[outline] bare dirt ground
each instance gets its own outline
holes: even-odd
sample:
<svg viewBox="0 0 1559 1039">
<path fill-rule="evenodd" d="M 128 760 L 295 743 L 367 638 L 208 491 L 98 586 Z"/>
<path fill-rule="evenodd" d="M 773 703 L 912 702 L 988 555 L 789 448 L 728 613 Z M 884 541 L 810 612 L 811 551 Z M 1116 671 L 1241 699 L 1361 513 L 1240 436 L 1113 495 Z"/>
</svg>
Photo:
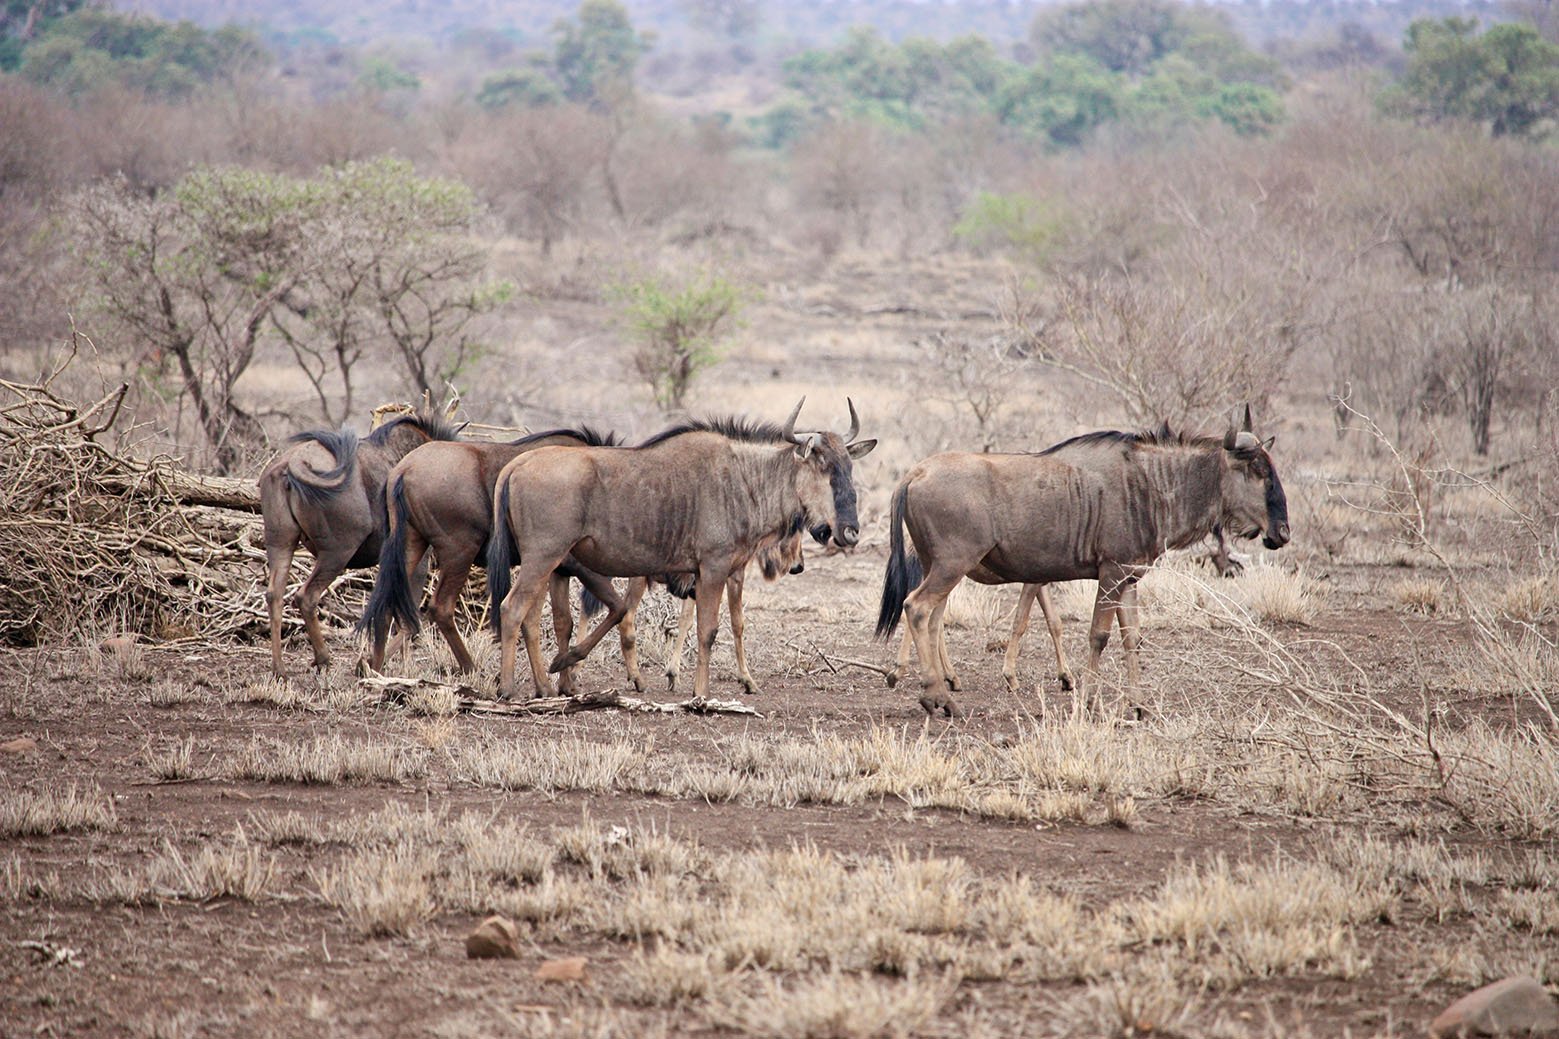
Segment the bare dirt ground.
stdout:
<svg viewBox="0 0 1559 1039">
<path fill-rule="evenodd" d="M 1520 971 L 1554 982 L 1559 872 L 1549 777 L 1520 794 L 1444 769 L 1518 739 L 1531 706 L 1478 663 L 1468 622 L 1408 612 L 1385 591 L 1411 574 L 1400 566 L 1310 561 L 1303 575 L 1315 606 L 1306 623 L 1229 619 L 1208 602 L 1281 570 L 1259 566 L 1228 582 L 1184 560 L 1146 594 L 1147 721 L 1078 719 L 1055 682 L 1043 626 L 1027 635 L 1019 694 L 1002 686 L 999 651 L 1015 589 L 968 595 L 948 631 L 967 718 L 926 724 L 911 683 L 892 690 L 862 663 L 888 665 L 894 649 L 870 639 L 883 557 L 878 529 L 855 556 L 813 557 L 804 576 L 749 586 L 748 634 L 762 717 L 594 713 L 548 718 L 490 718 L 380 704 L 352 678 L 355 643 L 338 631 L 332 670 L 321 679 L 304 672 L 305 649 L 290 645 L 288 682 L 270 684 L 261 646 L 46 649 L 0 656 L 0 741 L 36 741 L 0 755 L 0 788 L 15 805 L 73 792 L 107 817 L 0 832 L 0 1031 L 7 1035 L 1033 1035 L 1417 1035 L 1440 1008 L 1475 984 Z M 520 921 L 519 960 L 468 961 L 462 939 L 490 909 Z M 310 746 L 321 759 L 372 746 L 395 761 L 329 765 L 300 782 L 277 762 Z M 583 665 L 583 689 L 625 688 L 614 651 Z M 535 980 L 544 959 L 587 956 L 584 981 Z M 660 604 L 645 621 L 651 695 L 662 700 L 655 628 L 673 609 Z M 1085 596 L 1067 595 L 1068 650 L 1081 663 Z M 721 632 L 714 695 L 736 697 L 728 638 Z M 440 658 L 424 643 L 404 672 L 435 676 Z M 533 865 L 494 864 L 519 848 Z"/>
</svg>

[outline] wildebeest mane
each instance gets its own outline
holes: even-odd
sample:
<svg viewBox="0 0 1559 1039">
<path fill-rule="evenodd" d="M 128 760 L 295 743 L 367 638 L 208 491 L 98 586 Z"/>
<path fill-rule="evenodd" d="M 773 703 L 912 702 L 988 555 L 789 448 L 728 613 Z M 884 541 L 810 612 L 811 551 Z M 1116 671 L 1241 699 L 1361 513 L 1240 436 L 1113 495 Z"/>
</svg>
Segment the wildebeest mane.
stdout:
<svg viewBox="0 0 1559 1039">
<path fill-rule="evenodd" d="M 1054 454 L 1070 447 L 1113 443 L 1129 447 L 1153 445 L 1208 446 L 1219 442 L 1217 438 L 1198 436 L 1183 432 L 1177 433 L 1171 431 L 1166 421 L 1156 429 L 1146 429 L 1138 431 L 1102 430 L 1081 434 L 1067 439 L 1034 453 L 1041 456 Z"/>
<path fill-rule="evenodd" d="M 646 448 L 689 433 L 700 432 L 713 432 L 734 440 L 757 443 L 786 443 L 789 439 L 780 425 L 739 416 L 723 416 L 689 420 L 660 431 L 636 446 L 640 448 Z"/>
<path fill-rule="evenodd" d="M 377 446 L 384 446 L 395 429 L 405 424 L 410 424 L 422 430 L 430 440 L 441 441 L 453 441 L 458 439 L 458 427 L 438 414 L 420 413 L 413 415 L 403 415 L 386 422 L 368 435 L 364 440 Z"/>
<path fill-rule="evenodd" d="M 616 434 L 611 432 L 601 432 L 587 425 L 571 428 L 559 428 L 533 433 L 509 442 L 509 446 L 524 446 L 547 438 L 563 436 L 578 440 L 583 446 L 600 447 L 610 447 L 623 446 L 622 442 Z"/>
</svg>

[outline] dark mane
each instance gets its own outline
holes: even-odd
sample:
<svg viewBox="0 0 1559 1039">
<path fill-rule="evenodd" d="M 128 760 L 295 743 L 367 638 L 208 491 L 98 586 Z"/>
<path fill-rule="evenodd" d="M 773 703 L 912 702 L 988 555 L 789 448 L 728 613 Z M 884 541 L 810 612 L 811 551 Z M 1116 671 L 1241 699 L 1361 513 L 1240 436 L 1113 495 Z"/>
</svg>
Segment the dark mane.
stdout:
<svg viewBox="0 0 1559 1039">
<path fill-rule="evenodd" d="M 458 439 L 459 428 L 438 414 L 420 413 L 397 417 L 385 423 L 363 438 L 365 442 L 380 446 L 384 446 L 395 429 L 404 424 L 411 424 L 422 430 L 428 437 L 430 441 L 453 441 Z"/>
<path fill-rule="evenodd" d="M 1155 429 L 1146 429 L 1138 431 L 1102 430 L 1077 435 L 1039 451 L 1038 455 L 1049 455 L 1070 447 L 1101 444 L 1120 444 L 1124 446 L 1161 445 L 1204 446 L 1220 442 L 1216 438 L 1202 437 L 1181 432 L 1173 433 L 1166 421 Z"/>
<path fill-rule="evenodd" d="M 776 424 L 734 416 L 725 416 L 710 418 L 689 420 L 655 434 L 639 444 L 639 448 L 649 447 L 688 433 L 701 432 L 713 432 L 734 440 L 757 443 L 784 443 L 788 441 L 783 429 Z"/>
<path fill-rule="evenodd" d="M 580 441 L 584 446 L 601 447 L 611 447 L 622 446 L 622 442 L 615 433 L 598 431 L 587 425 L 582 425 L 576 428 L 560 428 L 537 432 L 509 442 L 509 446 L 522 446 L 551 437 L 564 436 Z"/>
</svg>

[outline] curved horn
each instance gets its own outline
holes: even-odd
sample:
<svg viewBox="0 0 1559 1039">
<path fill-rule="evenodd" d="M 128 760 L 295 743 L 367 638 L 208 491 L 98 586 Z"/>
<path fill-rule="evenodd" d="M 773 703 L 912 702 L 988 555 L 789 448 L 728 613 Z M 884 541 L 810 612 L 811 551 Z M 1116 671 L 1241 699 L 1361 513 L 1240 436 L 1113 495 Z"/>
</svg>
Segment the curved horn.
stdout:
<svg viewBox="0 0 1559 1039">
<path fill-rule="evenodd" d="M 860 431 L 860 423 L 858 415 L 851 399 L 847 397 L 847 404 L 850 416 L 850 426 L 848 431 L 845 436 L 845 441 L 846 445 L 852 443 L 856 438 Z"/>
<path fill-rule="evenodd" d="M 1260 446 L 1260 442 L 1253 433 L 1247 431 L 1231 432 L 1225 436 L 1225 449 L 1242 452 L 1255 450 Z"/>
<path fill-rule="evenodd" d="M 783 427 L 783 436 L 792 443 L 801 443 L 795 433 L 795 425 L 805 401 L 805 396 L 803 396 L 790 414 Z"/>
</svg>

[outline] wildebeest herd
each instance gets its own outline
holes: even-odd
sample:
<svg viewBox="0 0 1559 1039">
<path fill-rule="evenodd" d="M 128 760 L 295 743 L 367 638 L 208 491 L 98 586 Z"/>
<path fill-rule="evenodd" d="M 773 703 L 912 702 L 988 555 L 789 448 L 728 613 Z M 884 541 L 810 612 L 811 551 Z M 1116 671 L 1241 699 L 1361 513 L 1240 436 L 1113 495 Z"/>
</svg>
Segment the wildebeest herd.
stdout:
<svg viewBox="0 0 1559 1039">
<path fill-rule="evenodd" d="M 300 543 L 314 555 L 314 568 L 296 596 L 318 668 L 329 662 L 317 612 L 324 590 L 349 567 L 378 567 L 360 627 L 371 639 L 366 664 L 376 669 L 420 628 L 419 605 L 431 562 L 440 570 L 429 613 L 465 673 L 476 665 L 455 625 L 456 606 L 473 565 L 484 564 L 501 655 L 498 696 L 513 696 L 518 641 L 524 639 L 536 696 L 572 690 L 572 670 L 615 627 L 630 682 L 642 690 L 633 616 L 651 581 L 688 600 L 675 649 L 680 651 L 692 611 L 699 636 L 693 695 L 706 696 L 721 597 L 728 599 L 742 688 L 757 691 L 742 646 L 742 581 L 754 560 L 767 578 L 802 569 L 802 535 L 849 550 L 860 536 L 853 463 L 878 443 L 859 439 L 860 422 L 852 401 L 847 433 L 796 430 L 803 399 L 782 425 L 732 418 L 685 421 L 630 447 L 587 427 L 539 432 L 504 444 L 461 441 L 458 429 L 431 408 L 393 419 L 362 439 L 347 430 L 298 433 L 258 477 L 265 531 L 273 674 L 282 674 L 281 621 L 289 566 Z M 1024 584 L 1002 671 L 1015 689 L 1017 645 L 1037 598 L 1054 642 L 1062 688 L 1073 687 L 1046 584 L 1079 579 L 1098 580 L 1081 698 L 1099 710 L 1098 662 L 1115 624 L 1120 626 L 1130 689 L 1138 680 L 1138 580 L 1164 552 L 1216 535 L 1223 558 L 1225 532 L 1279 548 L 1290 539 L 1285 496 L 1268 448 L 1253 432 L 1249 407 L 1222 437 L 1108 430 L 1082 435 L 1035 453 L 938 453 L 912 467 L 891 495 L 890 544 L 876 634 L 890 638 L 903 617 L 908 628 L 888 683 L 895 684 L 914 653 L 920 663 L 922 708 L 954 716 L 959 680 L 948 657 L 943 628 L 948 596 L 966 576 L 982 584 Z M 581 582 L 584 613 L 606 612 L 580 641 L 574 642 L 568 580 Z M 542 603 L 550 598 L 558 653 L 544 663 L 539 634 Z M 679 651 L 667 668 L 674 683 Z M 611 579 L 630 579 L 621 594 Z"/>
</svg>

